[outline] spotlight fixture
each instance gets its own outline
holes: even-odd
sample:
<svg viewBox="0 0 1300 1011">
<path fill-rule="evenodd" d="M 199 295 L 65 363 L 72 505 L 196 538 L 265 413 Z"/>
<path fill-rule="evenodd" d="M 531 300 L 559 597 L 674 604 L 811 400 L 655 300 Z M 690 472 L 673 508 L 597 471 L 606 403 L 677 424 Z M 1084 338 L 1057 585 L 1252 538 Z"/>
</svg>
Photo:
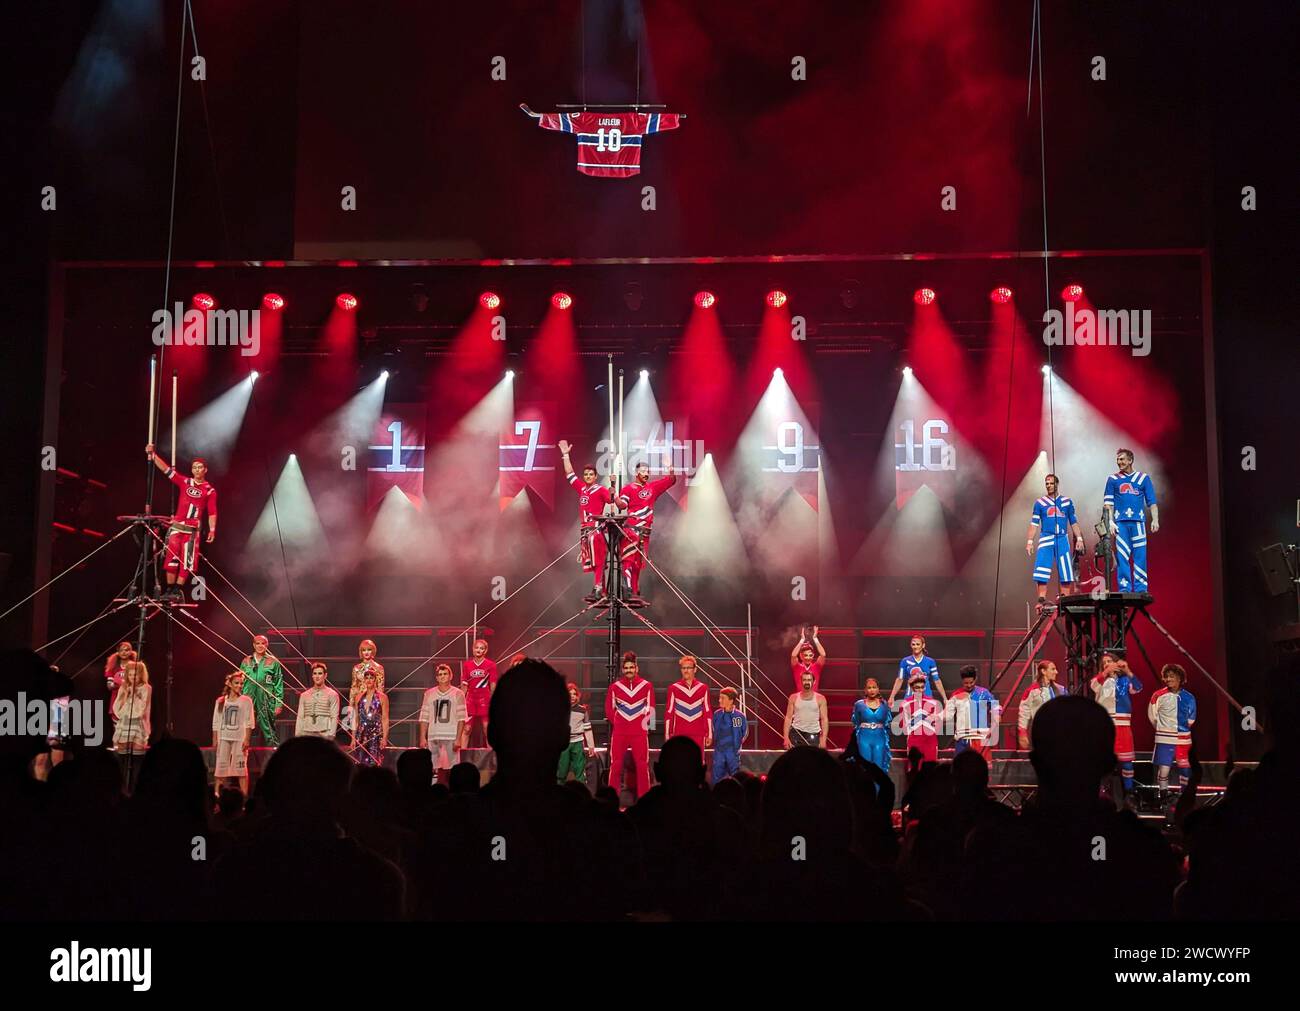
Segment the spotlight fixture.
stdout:
<svg viewBox="0 0 1300 1011">
<path fill-rule="evenodd" d="M 345 292 L 339 294 L 336 298 L 336 304 L 338 308 L 346 312 L 352 312 L 356 310 L 359 304 L 357 297 L 350 293 Z"/>
<path fill-rule="evenodd" d="M 933 304 L 936 299 L 936 292 L 932 289 L 923 287 L 918 289 L 914 292 L 913 299 L 914 303 L 919 306 L 927 306 Z"/>
<path fill-rule="evenodd" d="M 388 379 L 390 375 L 389 371 L 386 369 L 381 371 L 380 375 L 380 379 L 384 380 Z"/>
<path fill-rule="evenodd" d="M 252 370 L 250 374 L 250 382 L 254 382 L 258 379 L 260 374 L 256 370 Z"/>
<path fill-rule="evenodd" d="M 773 372 L 773 378 L 783 378 L 783 369 L 780 367 L 776 367 Z"/>
<path fill-rule="evenodd" d="M 497 293 L 490 291 L 485 291 L 479 295 L 479 303 L 481 307 L 491 310 L 497 309 L 501 304 L 501 298 Z"/>
<path fill-rule="evenodd" d="M 1062 289 L 1061 296 L 1062 300 L 1066 302 L 1076 302 L 1083 298 L 1084 292 L 1083 286 L 1078 284 L 1068 284 Z"/>
<path fill-rule="evenodd" d="M 716 296 L 711 291 L 701 290 L 696 293 L 694 297 L 694 304 L 701 309 L 709 309 L 713 307 L 716 301 Z"/>
<path fill-rule="evenodd" d="M 1041 369 L 1044 376 L 1050 376 L 1052 372 L 1051 366 L 1047 364 L 1044 364 Z"/>
<path fill-rule="evenodd" d="M 787 293 L 778 289 L 774 289 L 767 292 L 765 299 L 767 305 L 772 308 L 780 308 L 786 305 L 788 298 Z"/>
<path fill-rule="evenodd" d="M 215 298 L 211 294 L 204 292 L 200 292 L 193 295 L 192 300 L 192 307 L 201 311 L 207 311 L 216 307 L 217 303 Z"/>
<path fill-rule="evenodd" d="M 562 310 L 568 310 L 571 306 L 573 302 L 572 296 L 566 292 L 560 291 L 553 294 L 551 298 L 551 304 L 556 308 Z"/>
<path fill-rule="evenodd" d="M 860 281 L 850 278 L 843 281 L 839 294 L 840 303 L 846 310 L 852 310 L 858 306 L 860 294 Z"/>
<path fill-rule="evenodd" d="M 906 377 L 911 377 L 913 374 L 913 369 L 909 366 L 905 365 L 902 369 L 902 374 Z"/>
<path fill-rule="evenodd" d="M 513 369 L 506 369 L 505 376 L 506 380 L 511 380 L 515 377 L 515 373 Z"/>
<path fill-rule="evenodd" d="M 623 299 L 628 309 L 632 311 L 639 311 L 642 307 L 644 299 L 643 291 L 639 282 L 632 281 L 625 284 L 623 291 Z"/>
<path fill-rule="evenodd" d="M 1000 286 L 993 289 L 990 293 L 990 300 L 997 304 L 1007 304 L 1013 299 L 1013 291 L 1008 287 Z"/>
<path fill-rule="evenodd" d="M 285 306 L 285 299 L 279 293 L 269 292 L 263 295 L 262 303 L 263 307 L 268 310 L 274 312 L 279 312 L 283 310 Z"/>
<path fill-rule="evenodd" d="M 645 369 L 641 369 L 639 373 L 640 379 L 645 380 L 649 378 L 649 371 Z"/>
<path fill-rule="evenodd" d="M 417 313 L 423 313 L 427 310 L 429 303 L 429 297 L 424 284 L 418 282 L 411 284 L 410 293 L 410 303 L 413 310 Z"/>
</svg>

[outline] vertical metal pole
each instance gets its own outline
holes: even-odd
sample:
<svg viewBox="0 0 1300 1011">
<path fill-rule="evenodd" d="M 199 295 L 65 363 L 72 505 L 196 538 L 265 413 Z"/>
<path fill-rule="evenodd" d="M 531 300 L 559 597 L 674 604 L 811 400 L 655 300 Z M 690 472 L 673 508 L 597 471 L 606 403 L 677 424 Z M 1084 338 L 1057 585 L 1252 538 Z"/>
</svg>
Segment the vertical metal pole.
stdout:
<svg viewBox="0 0 1300 1011">
<path fill-rule="evenodd" d="M 741 709 L 748 717 L 747 696 L 747 690 L 751 676 L 752 650 L 752 604 L 747 602 L 747 619 L 745 657 L 745 663 L 742 669 L 741 686 Z M 756 719 L 755 724 L 755 750 L 758 750 L 761 729 Z"/>
</svg>

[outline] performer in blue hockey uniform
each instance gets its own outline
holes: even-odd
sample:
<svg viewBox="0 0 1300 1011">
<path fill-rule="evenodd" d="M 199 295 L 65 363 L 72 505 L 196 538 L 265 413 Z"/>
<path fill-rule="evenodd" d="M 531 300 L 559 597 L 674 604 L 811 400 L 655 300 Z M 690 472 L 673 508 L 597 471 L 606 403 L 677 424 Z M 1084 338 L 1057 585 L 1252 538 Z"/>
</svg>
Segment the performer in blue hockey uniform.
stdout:
<svg viewBox="0 0 1300 1011">
<path fill-rule="evenodd" d="M 890 769 L 891 756 L 889 727 L 892 717 L 890 708 L 881 697 L 879 684 L 875 678 L 867 678 L 864 687 L 864 697 L 855 703 L 852 713 L 852 721 L 856 754 L 862 759 L 875 765 L 887 774 Z"/>
<path fill-rule="evenodd" d="M 919 633 L 913 635 L 910 641 L 911 654 L 901 659 L 897 676 L 886 703 L 892 710 L 898 692 L 909 682 L 913 673 L 918 670 L 926 676 L 924 691 L 925 698 L 933 697 L 935 690 L 946 704 L 948 698 L 940 677 L 936 662 L 925 653 L 926 639 Z"/>
<path fill-rule="evenodd" d="M 748 720 L 736 705 L 739 693 L 734 687 L 725 687 L 718 691 L 719 708 L 714 710 L 712 721 L 714 750 L 713 783 L 737 774 L 740 768 L 739 754 L 748 730 Z"/>
<path fill-rule="evenodd" d="M 1148 474 L 1133 471 L 1134 455 L 1131 449 L 1121 448 L 1117 450 L 1118 471 L 1107 479 L 1104 496 L 1104 515 L 1115 536 L 1117 585 L 1120 591 L 1146 593 L 1148 588 L 1146 508 L 1150 508 L 1151 520 L 1150 529 L 1153 534 L 1159 530 L 1159 516 L 1154 486 Z"/>
<path fill-rule="evenodd" d="M 1085 548 L 1084 539 L 1072 499 L 1059 495 L 1059 482 L 1056 474 L 1047 474 L 1045 480 L 1046 495 L 1035 500 L 1031 515 L 1026 548 L 1027 554 L 1035 555 L 1033 580 L 1037 585 L 1037 609 L 1039 613 L 1049 606 L 1046 602 L 1047 587 L 1055 571 L 1061 594 L 1072 592 L 1075 576 L 1070 534 L 1074 535 L 1073 545 L 1081 552 Z"/>
</svg>

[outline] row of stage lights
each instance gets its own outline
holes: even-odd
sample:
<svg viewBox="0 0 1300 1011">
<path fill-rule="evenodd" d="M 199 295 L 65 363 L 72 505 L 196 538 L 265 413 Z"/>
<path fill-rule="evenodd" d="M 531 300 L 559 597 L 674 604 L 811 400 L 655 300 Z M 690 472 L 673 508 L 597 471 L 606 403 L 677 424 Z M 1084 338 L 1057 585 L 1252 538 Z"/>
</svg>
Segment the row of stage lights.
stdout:
<svg viewBox="0 0 1300 1011">
<path fill-rule="evenodd" d="M 272 312 L 282 312 L 288 303 L 280 293 L 268 292 L 262 297 L 262 308 Z M 343 292 L 336 296 L 335 303 L 338 309 L 345 312 L 355 312 L 360 304 L 356 294 Z M 695 293 L 693 300 L 696 307 L 707 310 L 715 307 L 718 300 L 714 291 L 702 290 Z M 215 296 L 205 292 L 199 292 L 192 297 L 192 307 L 206 312 L 217 307 Z M 938 296 L 934 289 L 923 287 L 914 291 L 913 300 L 917 306 L 928 306 L 935 303 Z M 502 306 L 502 297 L 494 291 L 484 291 L 479 295 L 478 302 L 483 309 L 496 310 Z M 771 308 L 782 308 L 788 303 L 789 295 L 780 289 L 773 289 L 765 294 L 765 304 Z M 996 304 L 1009 304 L 1014 298 L 1013 289 L 999 285 L 990 292 L 989 299 Z M 564 312 L 572 307 L 574 300 L 572 294 L 558 290 L 551 297 L 551 306 Z M 1084 290 L 1080 284 L 1069 284 L 1060 292 L 1063 302 L 1076 302 L 1083 298 Z"/>
</svg>

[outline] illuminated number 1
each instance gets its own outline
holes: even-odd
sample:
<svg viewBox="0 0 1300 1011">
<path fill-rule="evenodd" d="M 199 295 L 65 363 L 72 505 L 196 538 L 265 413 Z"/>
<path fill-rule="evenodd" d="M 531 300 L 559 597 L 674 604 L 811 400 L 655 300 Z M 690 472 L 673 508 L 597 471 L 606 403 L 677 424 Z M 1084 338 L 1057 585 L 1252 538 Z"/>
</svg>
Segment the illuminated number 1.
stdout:
<svg viewBox="0 0 1300 1011">
<path fill-rule="evenodd" d="M 538 419 L 531 421 L 515 421 L 515 434 L 519 435 L 527 433 L 528 437 L 526 456 L 523 468 L 525 472 L 533 471 L 541 423 Z"/>
<path fill-rule="evenodd" d="M 904 435 L 900 444 L 904 450 L 904 462 L 896 468 L 907 472 L 918 469 L 915 460 L 914 421 L 909 419 L 899 426 Z"/>
<path fill-rule="evenodd" d="M 790 421 L 779 424 L 777 428 L 777 449 L 782 455 L 777 464 L 778 471 L 785 473 L 798 473 L 804 469 L 804 436 L 802 426 L 799 422 Z"/>
<path fill-rule="evenodd" d="M 401 422 L 394 420 L 386 430 L 392 434 L 391 461 L 386 469 L 390 471 L 399 471 L 404 469 L 401 463 Z"/>
</svg>

